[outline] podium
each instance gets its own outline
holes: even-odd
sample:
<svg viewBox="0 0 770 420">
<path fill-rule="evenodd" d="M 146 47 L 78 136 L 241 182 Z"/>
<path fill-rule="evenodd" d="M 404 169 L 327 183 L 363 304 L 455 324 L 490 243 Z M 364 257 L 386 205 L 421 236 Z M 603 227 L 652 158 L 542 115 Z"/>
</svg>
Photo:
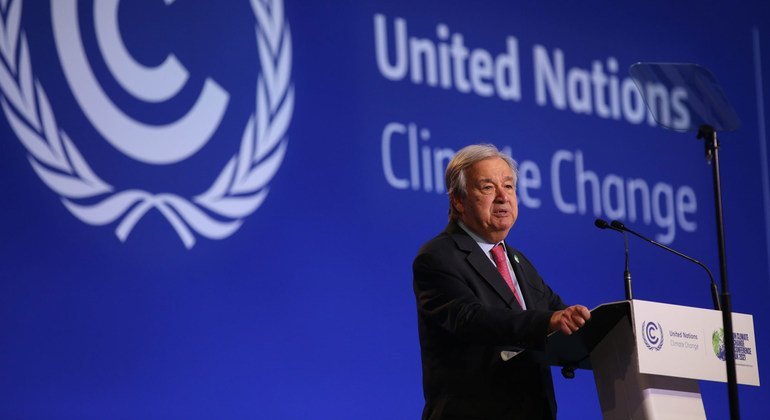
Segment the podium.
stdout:
<svg viewBox="0 0 770 420">
<path fill-rule="evenodd" d="M 545 352 L 549 364 L 562 367 L 565 373 L 579 368 L 593 370 L 604 419 L 705 419 L 706 415 L 700 393 L 698 380 L 726 382 L 725 356 L 721 312 L 712 310 L 636 300 L 602 304 L 591 311 L 593 317 L 583 328 L 568 336 L 556 331 L 548 337 Z M 737 378 L 739 384 L 760 386 L 752 315 L 733 313 Z"/>
</svg>

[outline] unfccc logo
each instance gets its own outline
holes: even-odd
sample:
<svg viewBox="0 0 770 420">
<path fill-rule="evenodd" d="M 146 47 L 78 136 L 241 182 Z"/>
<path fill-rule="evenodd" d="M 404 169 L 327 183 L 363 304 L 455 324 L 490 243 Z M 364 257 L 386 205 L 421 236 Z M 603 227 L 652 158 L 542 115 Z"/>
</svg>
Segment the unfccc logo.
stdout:
<svg viewBox="0 0 770 420">
<path fill-rule="evenodd" d="M 147 212 L 155 208 L 165 217 L 189 250 L 197 241 L 194 233 L 212 239 L 223 239 L 237 231 L 245 218 L 262 204 L 268 193 L 267 186 L 279 169 L 285 155 L 288 140 L 285 135 L 293 112 L 294 96 L 291 81 L 291 36 L 283 12 L 282 0 L 251 0 L 255 22 L 255 32 L 262 74 L 258 76 L 254 111 L 243 128 L 240 146 L 204 192 L 188 197 L 170 192 L 155 193 L 136 188 L 112 186 L 93 171 L 68 134 L 59 127 L 44 88 L 34 73 L 25 33 L 21 25 L 23 0 L 0 0 L 0 103 L 12 129 L 27 150 L 31 166 L 44 183 L 61 197 L 66 208 L 81 221 L 95 226 L 118 222 L 115 234 L 123 242 Z M 127 157 L 146 164 L 167 165 L 182 161 L 197 153 L 218 129 L 229 104 L 230 95 L 215 81 L 207 77 L 196 100 L 183 116 L 168 124 L 150 124 L 136 120 L 117 107 L 98 82 L 85 51 L 79 21 L 77 0 L 51 0 L 52 27 L 57 50 L 67 82 L 82 111 L 103 139 Z M 146 103 L 161 103 L 174 98 L 189 81 L 189 70 L 171 53 L 159 66 L 147 67 L 136 61 L 123 41 L 118 22 L 119 0 L 99 0 L 93 2 L 94 31 L 99 51 L 109 72 L 122 89 L 137 100 Z M 176 0 L 164 0 L 168 6 Z"/>
<path fill-rule="evenodd" d="M 646 347 L 651 350 L 659 351 L 662 347 L 664 339 L 663 331 L 661 325 L 655 322 L 642 322 L 642 335 L 643 341 Z"/>
</svg>

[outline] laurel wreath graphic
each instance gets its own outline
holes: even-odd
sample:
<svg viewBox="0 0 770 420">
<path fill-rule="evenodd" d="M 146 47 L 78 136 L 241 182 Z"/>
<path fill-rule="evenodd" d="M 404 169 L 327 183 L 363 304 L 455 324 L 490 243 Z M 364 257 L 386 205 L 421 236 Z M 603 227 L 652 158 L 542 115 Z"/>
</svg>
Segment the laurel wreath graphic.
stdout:
<svg viewBox="0 0 770 420">
<path fill-rule="evenodd" d="M 244 218 L 253 213 L 264 201 L 269 191 L 268 184 L 277 172 L 285 156 L 288 140 L 286 133 L 293 113 L 294 91 L 289 77 L 291 70 L 291 35 L 284 18 L 282 1 L 250 0 L 256 21 L 255 29 L 262 72 L 257 80 L 255 111 L 245 126 L 238 152 L 229 160 L 211 186 L 204 192 L 190 199 L 171 193 L 152 193 L 139 189 L 124 189 L 119 191 L 99 177 L 90 167 L 67 134 L 59 128 L 44 89 L 33 73 L 26 36 L 20 25 L 23 0 L 0 0 L 0 81 L 0 104 L 11 127 L 28 152 L 28 159 L 33 169 L 46 185 L 60 196 L 65 207 L 80 220 L 91 225 L 105 225 L 120 220 L 114 233 L 123 243 L 141 218 L 151 209 L 156 208 L 174 228 L 188 250 L 196 244 L 196 238 L 192 231 L 210 239 L 222 239 L 231 235 L 241 227 Z"/>
<path fill-rule="evenodd" d="M 644 321 L 642 325 L 642 335 L 643 341 L 646 347 L 651 350 L 659 351 L 662 347 L 664 339 L 660 325 L 654 322 L 648 322 Z M 661 331 L 661 335 L 659 338 L 652 335 L 654 330 L 658 330 Z"/>
</svg>

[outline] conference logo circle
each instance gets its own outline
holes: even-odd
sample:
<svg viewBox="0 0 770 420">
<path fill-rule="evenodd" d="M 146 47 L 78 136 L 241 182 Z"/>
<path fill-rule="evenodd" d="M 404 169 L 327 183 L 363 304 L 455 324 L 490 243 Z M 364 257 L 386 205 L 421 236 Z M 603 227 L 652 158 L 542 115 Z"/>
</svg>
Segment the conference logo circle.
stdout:
<svg viewBox="0 0 770 420">
<path fill-rule="evenodd" d="M 716 357 L 721 361 L 725 361 L 726 357 L 724 338 L 724 329 L 720 328 L 712 333 L 712 349 Z"/>
<path fill-rule="evenodd" d="M 260 72 L 256 71 L 255 107 L 242 130 L 239 146 L 204 190 L 192 195 L 167 191 L 155 192 L 131 186 L 112 185 L 93 170 L 76 145 L 76 140 L 60 127 L 44 86 L 35 75 L 26 33 L 21 24 L 23 0 L 0 0 L 0 104 L 11 128 L 25 148 L 32 168 L 45 185 L 58 195 L 68 211 L 84 223 L 100 226 L 117 223 L 115 234 L 123 243 L 142 218 L 152 209 L 158 210 L 189 250 L 196 244 L 196 235 L 215 240 L 227 238 L 239 229 L 245 219 L 261 206 L 268 193 L 268 185 L 283 163 L 288 141 L 286 134 L 293 113 L 294 92 L 291 80 L 292 51 L 289 27 L 284 17 L 282 0 L 251 0 Z M 103 139 L 128 158 L 151 165 L 167 165 L 183 161 L 199 152 L 218 129 L 230 101 L 230 94 L 211 78 L 206 78 L 199 95 L 185 115 L 167 125 L 148 124 L 136 120 L 117 107 L 100 85 L 88 60 L 81 35 L 78 0 L 51 0 L 52 27 L 57 50 L 67 83 L 84 114 Z M 134 60 L 123 41 L 117 18 L 120 0 L 99 0 L 93 2 L 94 31 L 99 49 L 108 70 L 122 88 L 136 100 L 149 104 L 167 101 L 176 96 L 189 80 L 189 71 L 173 53 L 156 67 L 148 67 Z M 165 0 L 165 6 L 171 5 L 176 0 Z"/>
<path fill-rule="evenodd" d="M 664 337 L 662 328 L 660 324 L 655 322 L 642 322 L 642 335 L 643 341 L 645 345 L 649 350 L 653 350 L 657 351 L 661 350 L 664 341 Z"/>
</svg>

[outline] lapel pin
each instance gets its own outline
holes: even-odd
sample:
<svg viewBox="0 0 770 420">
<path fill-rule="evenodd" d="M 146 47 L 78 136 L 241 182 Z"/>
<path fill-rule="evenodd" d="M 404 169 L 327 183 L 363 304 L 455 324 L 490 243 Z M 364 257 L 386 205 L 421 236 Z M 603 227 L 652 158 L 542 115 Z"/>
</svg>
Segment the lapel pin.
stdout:
<svg viewBox="0 0 770 420">
<path fill-rule="evenodd" d="M 514 254 L 514 259 L 516 263 L 520 263 L 519 260 L 518 255 L 516 254 Z"/>
</svg>

